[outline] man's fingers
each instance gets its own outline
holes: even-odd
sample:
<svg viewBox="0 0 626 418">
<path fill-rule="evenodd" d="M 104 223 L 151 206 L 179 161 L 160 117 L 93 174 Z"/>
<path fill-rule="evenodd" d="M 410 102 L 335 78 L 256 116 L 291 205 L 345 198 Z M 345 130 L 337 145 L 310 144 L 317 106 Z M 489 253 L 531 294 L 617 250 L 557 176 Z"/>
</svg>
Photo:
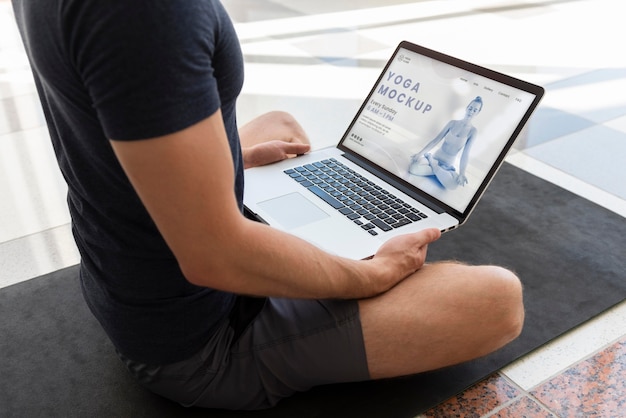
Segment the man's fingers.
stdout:
<svg viewBox="0 0 626 418">
<path fill-rule="evenodd" d="M 310 146 L 309 144 L 301 143 L 290 143 L 282 142 L 283 151 L 287 154 L 303 154 L 309 151 L 310 150 Z"/>
<path fill-rule="evenodd" d="M 441 235 L 441 231 L 439 229 L 435 228 L 428 228 L 430 229 L 423 230 L 416 233 L 423 246 L 431 243 L 439 239 Z"/>
</svg>

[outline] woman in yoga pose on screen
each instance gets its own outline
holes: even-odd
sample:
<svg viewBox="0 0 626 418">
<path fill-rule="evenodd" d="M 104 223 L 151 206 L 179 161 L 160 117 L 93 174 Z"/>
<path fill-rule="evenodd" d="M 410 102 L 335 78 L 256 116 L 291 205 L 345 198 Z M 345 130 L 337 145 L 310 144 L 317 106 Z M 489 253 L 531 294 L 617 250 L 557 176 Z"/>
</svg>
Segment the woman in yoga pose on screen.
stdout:
<svg viewBox="0 0 626 418">
<path fill-rule="evenodd" d="M 419 176 L 435 176 L 440 183 L 447 189 L 455 189 L 468 183 L 465 173 L 468 161 L 470 148 L 477 135 L 477 130 L 471 123 L 472 119 L 481 111 L 483 104 L 482 97 L 478 96 L 468 104 L 463 120 L 450 120 L 439 134 L 419 152 L 411 156 L 411 162 L 408 173 Z M 454 164 L 460 151 L 463 151 L 461 157 L 458 173 Z M 443 144 L 433 155 L 429 151 L 443 140 Z"/>
</svg>

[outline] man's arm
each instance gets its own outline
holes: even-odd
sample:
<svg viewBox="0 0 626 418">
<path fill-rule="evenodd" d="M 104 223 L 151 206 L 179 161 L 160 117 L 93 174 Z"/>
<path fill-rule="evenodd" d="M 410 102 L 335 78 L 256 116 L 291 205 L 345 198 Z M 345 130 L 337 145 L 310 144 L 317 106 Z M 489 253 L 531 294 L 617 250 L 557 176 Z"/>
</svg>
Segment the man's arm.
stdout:
<svg viewBox="0 0 626 418">
<path fill-rule="evenodd" d="M 236 293 L 301 298 L 362 298 L 384 292 L 421 267 L 424 262 L 427 244 L 438 238 L 440 232 L 433 230 L 398 238 L 383 246 L 375 258 L 367 261 L 355 261 L 330 255 L 298 238 L 244 218 L 239 211 L 234 193 L 234 170 L 220 111 L 210 117 L 180 132 L 152 139 L 136 141 L 111 141 L 114 151 L 133 185 L 166 241 L 174 253 L 187 279 L 195 284 Z"/>
</svg>

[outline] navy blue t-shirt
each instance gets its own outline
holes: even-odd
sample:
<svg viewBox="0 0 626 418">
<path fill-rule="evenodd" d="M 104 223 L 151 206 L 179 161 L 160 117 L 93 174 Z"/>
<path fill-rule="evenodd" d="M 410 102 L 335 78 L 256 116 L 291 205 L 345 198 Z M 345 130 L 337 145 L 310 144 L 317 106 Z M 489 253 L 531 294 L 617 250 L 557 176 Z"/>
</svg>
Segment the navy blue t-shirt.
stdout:
<svg viewBox="0 0 626 418">
<path fill-rule="evenodd" d="M 176 132 L 204 119 L 221 108 L 236 172 L 233 190 L 241 206 L 243 190 L 243 166 L 235 116 L 235 103 L 243 82 L 243 63 L 239 44 L 230 20 L 219 1 L 208 0 L 13 0 L 16 17 L 32 67 L 59 165 L 68 185 L 68 201 L 75 239 L 81 254 L 81 281 L 86 301 L 118 350 L 128 358 L 150 364 L 162 364 L 183 360 L 199 350 L 209 337 L 216 323 L 228 315 L 234 303 L 234 295 L 190 284 L 184 277 L 175 259 L 125 175 L 112 150 L 109 140 L 139 140 Z"/>
</svg>

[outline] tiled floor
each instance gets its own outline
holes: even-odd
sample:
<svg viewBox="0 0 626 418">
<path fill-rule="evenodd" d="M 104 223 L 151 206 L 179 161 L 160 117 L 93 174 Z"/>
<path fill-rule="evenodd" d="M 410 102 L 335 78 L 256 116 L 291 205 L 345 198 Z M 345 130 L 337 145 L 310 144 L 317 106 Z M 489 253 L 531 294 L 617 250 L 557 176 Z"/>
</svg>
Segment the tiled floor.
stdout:
<svg viewBox="0 0 626 418">
<path fill-rule="evenodd" d="M 337 141 L 398 40 L 407 39 L 546 86 L 547 94 L 530 125 L 508 157 L 508 161 L 626 217 L 626 184 L 621 169 L 626 158 L 626 56 L 621 45 L 626 36 L 621 4 L 616 0 L 483 0 L 411 1 L 389 0 L 334 1 L 274 0 L 224 1 L 236 23 L 246 59 L 246 82 L 239 106 L 241 122 L 270 109 L 288 110 L 299 118 L 318 148 Z M 79 259 L 72 241 L 64 199 L 65 188 L 54 161 L 27 64 L 13 21 L 9 1 L 0 0 L 0 224 L 0 288 L 76 263 Z M 626 417 L 626 303 L 621 304 L 515 363 L 424 415 L 428 416 L 561 417 Z"/>
</svg>

